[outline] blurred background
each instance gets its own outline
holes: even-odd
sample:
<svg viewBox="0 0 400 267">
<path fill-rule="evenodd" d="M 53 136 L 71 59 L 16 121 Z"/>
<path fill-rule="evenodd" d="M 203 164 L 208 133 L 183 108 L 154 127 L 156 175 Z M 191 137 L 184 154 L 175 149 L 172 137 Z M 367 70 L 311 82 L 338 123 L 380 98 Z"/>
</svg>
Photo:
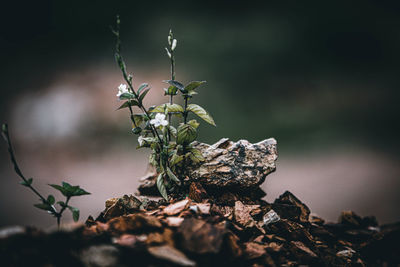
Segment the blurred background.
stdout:
<svg viewBox="0 0 400 267">
<path fill-rule="evenodd" d="M 22 170 L 44 194 L 60 195 L 46 184 L 64 181 L 80 185 L 93 194 L 72 200 L 71 204 L 81 208 L 81 220 L 85 220 L 89 214 L 96 216 L 103 209 L 105 199 L 136 192 L 139 178 L 145 173 L 148 151 L 136 150 L 137 140 L 132 133 L 127 110 L 115 111 L 120 104 L 115 96 L 122 77 L 114 61 L 115 41 L 109 27 L 114 24 L 116 13 L 121 15 L 123 52 L 136 86 L 145 81 L 152 86 L 145 105 L 165 103 L 162 80 L 169 79 L 169 60 L 164 52 L 170 27 L 178 40 L 176 55 L 177 79 L 185 83 L 191 80 L 208 80 L 194 100 L 212 114 L 218 126 L 214 128 L 203 123 L 199 128 L 200 141 L 213 143 L 226 136 L 234 140 L 247 139 L 253 143 L 271 137 L 277 138 L 280 156 L 275 173 L 271 174 L 263 185 L 268 201 L 272 201 L 286 190 L 290 190 L 311 208 L 312 212 L 335 222 L 341 210 L 351 209 L 363 216 L 376 215 L 380 224 L 400 220 L 399 125 L 400 4 L 393 1 L 328 1 L 262 3 L 247 1 L 99 1 L 10 1 L 0 9 L 1 30 L 0 37 L 1 73 L 0 120 L 8 123 Z M 46 227 L 56 224 L 53 219 L 31 205 L 38 200 L 33 194 L 19 184 L 8 157 L 6 146 L 3 142 L 0 146 L 0 226 L 16 224 Z M 68 213 L 64 222 L 73 220 Z"/>
</svg>

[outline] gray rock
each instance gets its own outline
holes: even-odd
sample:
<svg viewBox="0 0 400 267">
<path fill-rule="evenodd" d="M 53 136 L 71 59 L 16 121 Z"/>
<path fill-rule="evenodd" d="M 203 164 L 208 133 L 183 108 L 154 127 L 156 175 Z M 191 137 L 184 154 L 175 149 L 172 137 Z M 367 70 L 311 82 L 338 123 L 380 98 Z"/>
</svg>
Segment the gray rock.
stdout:
<svg viewBox="0 0 400 267">
<path fill-rule="evenodd" d="M 187 166 L 186 171 L 187 178 L 183 182 L 187 185 L 193 182 L 198 182 L 209 188 L 224 189 L 223 192 L 232 188 L 239 189 L 252 189 L 256 188 L 265 181 L 266 176 L 276 170 L 276 161 L 278 157 L 276 140 L 272 138 L 253 144 L 246 140 L 240 140 L 236 142 L 230 141 L 228 138 L 224 138 L 212 145 L 198 142 L 194 142 L 193 146 L 201 151 L 205 161 L 195 165 Z M 138 189 L 142 195 L 157 195 L 159 194 L 155 184 L 156 177 L 158 176 L 154 169 L 152 168 L 141 180 L 141 184 Z"/>
<path fill-rule="evenodd" d="M 276 140 L 272 138 L 253 144 L 245 140 L 240 140 L 236 142 L 231 141 L 227 138 L 224 138 L 213 145 L 195 142 L 194 146 L 200 150 L 205 158 L 205 162 L 196 166 L 190 166 L 188 169 L 189 180 L 201 182 L 203 185 L 215 187 L 226 187 L 249 188 L 256 187 L 265 181 L 266 176 L 276 170 L 276 161 L 278 157 Z"/>
</svg>

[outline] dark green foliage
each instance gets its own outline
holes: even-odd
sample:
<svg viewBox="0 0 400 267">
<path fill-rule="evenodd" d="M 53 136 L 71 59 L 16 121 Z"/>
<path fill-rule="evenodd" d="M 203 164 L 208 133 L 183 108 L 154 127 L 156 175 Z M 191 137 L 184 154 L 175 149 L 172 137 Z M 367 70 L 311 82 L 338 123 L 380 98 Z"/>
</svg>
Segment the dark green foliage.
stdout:
<svg viewBox="0 0 400 267">
<path fill-rule="evenodd" d="M 197 93 L 196 89 L 207 81 L 195 81 L 189 82 L 186 86 L 175 79 L 175 52 L 177 41 L 173 36 L 172 30 L 168 34 L 168 47 L 165 48 L 171 64 L 171 79 L 163 81 L 170 86 L 164 89 L 164 95 L 169 96 L 169 102 L 158 106 L 146 109 L 143 104 L 143 100 L 150 89 L 146 83 L 141 84 L 135 92 L 132 82 L 132 76 L 127 73 L 126 65 L 121 54 L 121 45 L 119 28 L 120 26 L 120 20 L 117 16 L 117 24 L 116 28 L 113 32 L 117 39 L 116 46 L 116 60 L 127 85 L 120 84 L 118 96 L 120 100 L 127 100 L 117 109 L 129 108 L 131 119 L 133 126 L 131 131 L 139 136 L 138 140 L 139 144 L 138 148 L 147 147 L 151 149 L 151 154 L 149 160 L 152 165 L 157 168 L 158 175 L 156 184 L 161 195 L 168 201 L 168 192 L 176 185 L 181 185 L 181 180 L 184 174 L 186 164 L 198 163 L 204 161 L 200 151 L 192 147 L 191 143 L 196 140 L 199 123 L 195 119 L 187 121 L 189 113 L 193 113 L 208 123 L 215 126 L 214 120 L 206 110 L 198 105 L 194 104 L 189 104 L 188 101 Z M 173 99 L 179 92 L 182 97 L 184 105 L 173 103 Z M 175 115 L 181 122 L 177 129 L 171 125 L 172 119 Z M 135 107 L 139 108 L 143 113 L 139 116 L 132 112 Z"/>
</svg>

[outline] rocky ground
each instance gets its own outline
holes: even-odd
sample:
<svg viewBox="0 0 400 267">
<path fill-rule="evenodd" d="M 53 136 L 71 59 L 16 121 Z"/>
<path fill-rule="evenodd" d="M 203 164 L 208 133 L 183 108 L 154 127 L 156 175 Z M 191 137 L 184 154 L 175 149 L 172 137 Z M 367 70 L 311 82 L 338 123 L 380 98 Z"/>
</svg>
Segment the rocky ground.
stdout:
<svg viewBox="0 0 400 267">
<path fill-rule="evenodd" d="M 316 215 L 311 214 L 309 208 L 290 192 L 286 191 L 271 204 L 263 200 L 265 194 L 259 187 L 267 175 L 275 170 L 276 152 L 276 143 L 272 138 L 256 144 L 241 141 L 234 143 L 228 140 L 222 140 L 212 146 L 205 146 L 203 151 L 208 163 L 198 168 L 193 168 L 194 178 L 186 177 L 184 184 L 185 194 L 177 194 L 168 202 L 162 199 L 145 196 L 156 192 L 153 184 L 154 174 L 147 175 L 140 188 L 141 196 L 128 195 L 107 200 L 104 209 L 96 219 L 89 217 L 83 225 L 48 233 L 34 228 L 12 227 L 0 231 L 0 266 L 219 266 L 223 265 L 238 266 L 398 266 L 400 262 L 400 248 L 397 244 L 400 237 L 400 223 L 380 226 L 374 217 L 361 217 L 350 211 L 341 212 L 337 223 L 328 223 Z M 264 161 L 260 165 L 260 155 Z"/>
</svg>

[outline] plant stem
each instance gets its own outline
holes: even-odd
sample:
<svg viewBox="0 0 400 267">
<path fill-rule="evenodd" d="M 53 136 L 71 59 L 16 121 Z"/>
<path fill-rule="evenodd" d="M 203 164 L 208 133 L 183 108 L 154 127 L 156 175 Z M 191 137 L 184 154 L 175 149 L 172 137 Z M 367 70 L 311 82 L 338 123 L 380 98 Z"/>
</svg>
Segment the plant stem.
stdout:
<svg viewBox="0 0 400 267">
<path fill-rule="evenodd" d="M 124 79 L 127 83 L 131 91 L 138 103 L 138 106 L 147 117 L 150 118 L 148 111 L 146 110 L 141 101 L 139 101 L 139 97 L 136 92 L 135 92 L 131 81 L 128 77 L 126 70 L 125 63 L 122 57 L 121 52 L 120 30 L 120 23 L 119 16 L 117 16 L 117 29 L 115 30 L 111 29 L 117 39 L 116 48 L 116 56 L 117 62 L 120 68 L 123 75 Z M 161 147 L 163 147 L 163 143 L 156 129 L 152 124 L 151 127 L 153 136 L 158 138 L 159 143 Z M 131 115 L 131 119 L 134 123 L 133 112 L 131 107 L 129 104 L 129 107 Z"/>
<path fill-rule="evenodd" d="M 60 228 L 60 220 L 62 216 L 63 211 L 64 212 L 68 205 L 68 203 L 71 197 L 67 197 L 66 200 L 64 207 L 63 205 L 60 211 L 56 214 L 55 215 L 57 219 L 57 224 L 59 230 Z"/>
<path fill-rule="evenodd" d="M 187 118 L 188 114 L 187 110 L 188 100 L 188 96 L 184 96 L 184 115 L 183 113 L 184 119 L 184 124 L 187 124 Z"/>
<path fill-rule="evenodd" d="M 172 49 L 172 43 L 170 46 L 170 50 L 171 58 L 170 56 L 171 70 L 171 80 L 175 80 L 175 64 L 174 51 Z M 170 113 L 168 113 L 168 120 L 170 126 L 171 124 L 172 118 L 172 114 Z M 173 102 L 173 94 L 171 94 L 170 97 L 170 103 L 172 106 Z M 168 140 L 171 140 L 171 135 L 169 129 L 168 132 Z"/>
</svg>

